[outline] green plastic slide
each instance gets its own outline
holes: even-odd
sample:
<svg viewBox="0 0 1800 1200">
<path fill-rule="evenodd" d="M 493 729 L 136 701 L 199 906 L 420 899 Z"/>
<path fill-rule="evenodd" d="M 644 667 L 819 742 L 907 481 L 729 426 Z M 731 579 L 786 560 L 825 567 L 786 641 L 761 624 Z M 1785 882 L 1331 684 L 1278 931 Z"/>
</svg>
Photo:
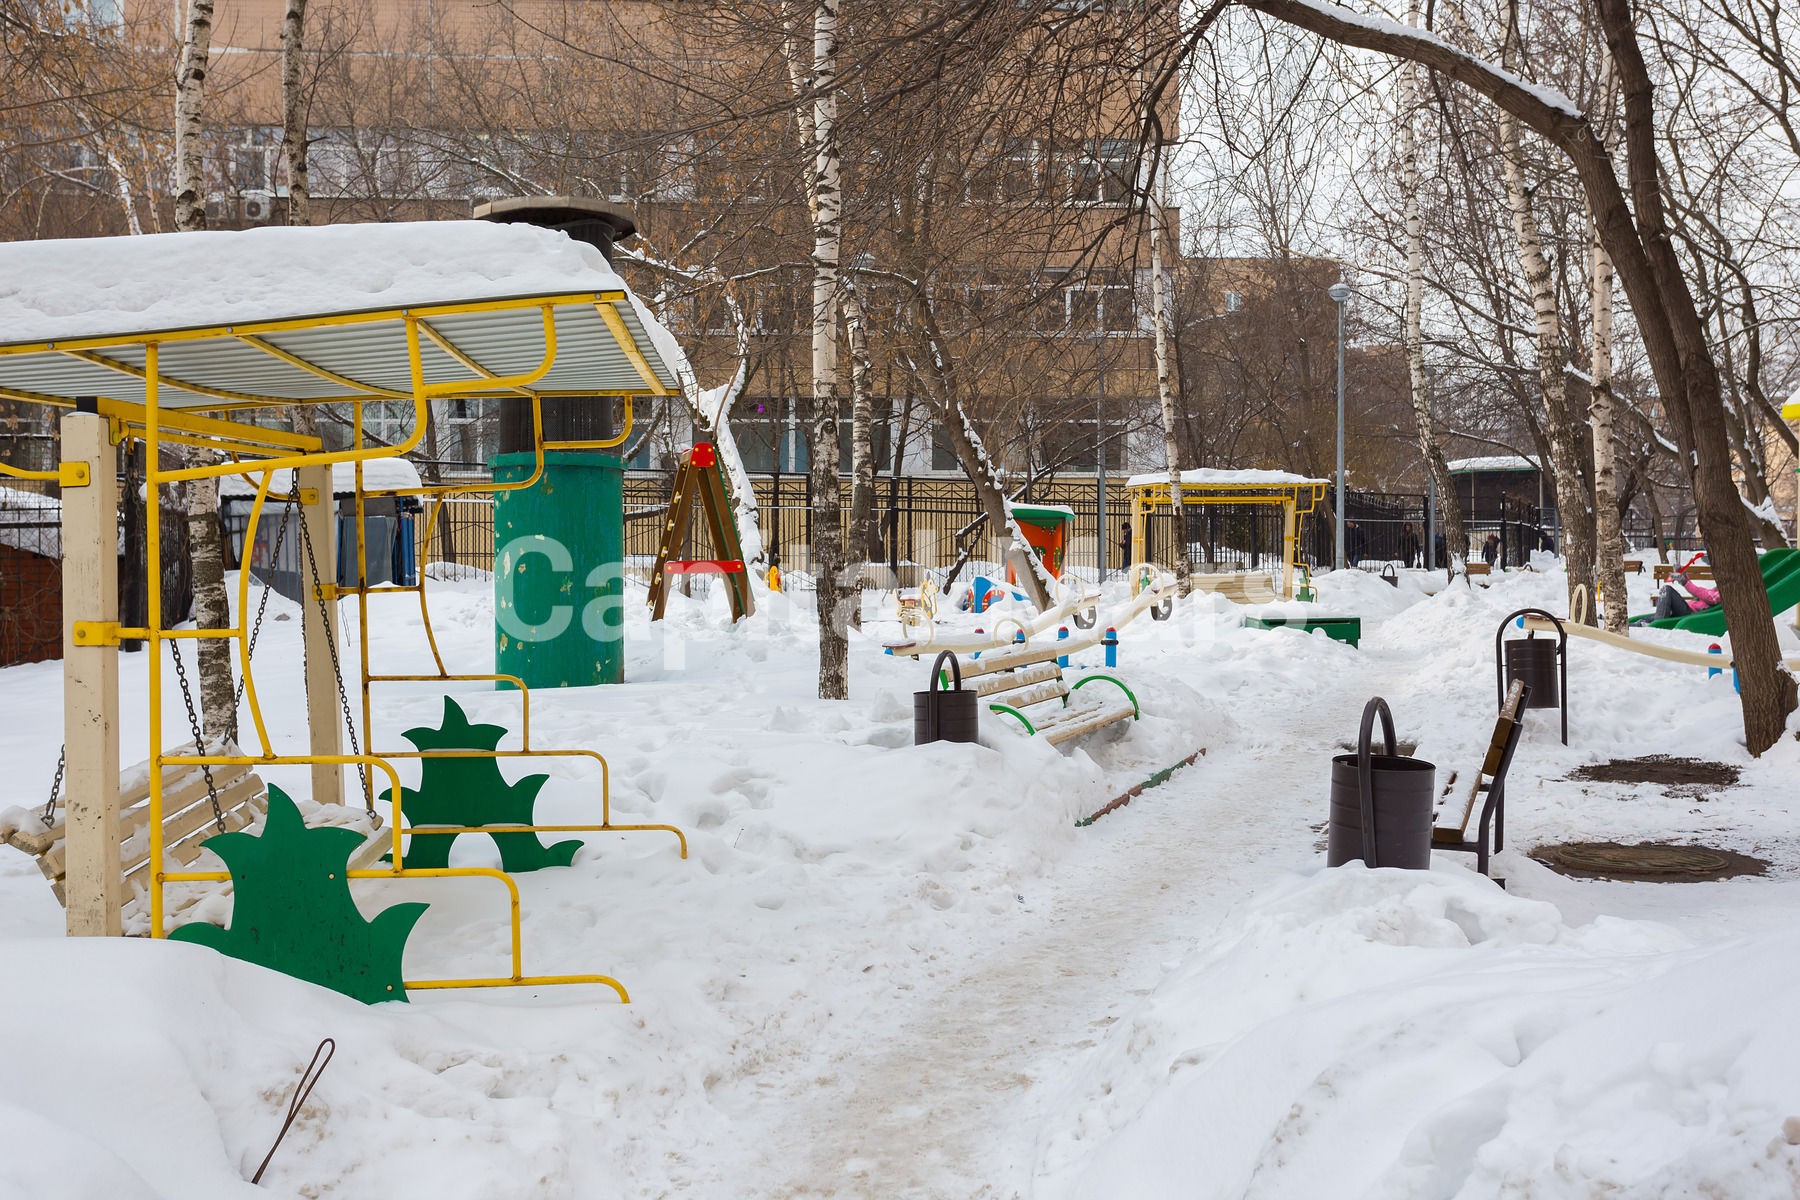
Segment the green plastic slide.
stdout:
<svg viewBox="0 0 1800 1200">
<path fill-rule="evenodd" d="M 1778 613 L 1800 604 L 1800 549 L 1781 548 L 1765 552 L 1759 559 L 1759 569 L 1769 594 L 1771 613 Z M 1711 636 L 1720 636 L 1727 630 L 1722 605 L 1707 610 L 1684 617 L 1659 619 L 1650 623 L 1655 627 L 1677 629 Z"/>
</svg>

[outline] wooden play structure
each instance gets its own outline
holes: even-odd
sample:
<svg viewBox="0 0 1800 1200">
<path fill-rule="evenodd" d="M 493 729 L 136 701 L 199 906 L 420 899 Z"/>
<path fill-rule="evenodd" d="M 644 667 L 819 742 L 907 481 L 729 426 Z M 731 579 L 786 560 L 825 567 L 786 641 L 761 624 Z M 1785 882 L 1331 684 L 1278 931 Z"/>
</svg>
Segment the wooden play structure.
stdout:
<svg viewBox="0 0 1800 1200">
<path fill-rule="evenodd" d="M 0 245 L 0 269 L 11 279 L 60 281 L 62 299 L 34 304 L 30 285 L 0 300 L 0 397 L 63 409 L 59 468 L 35 474 L 0 465 L 0 474 L 61 483 L 65 630 L 63 787 L 36 828 L 0 830 L 7 840 L 38 855 L 65 903 L 70 936 L 120 936 L 128 907 L 144 933 L 206 943 L 367 999 L 401 999 L 409 989 L 596 984 L 627 994 L 605 974 L 526 975 L 523 964 L 519 889 L 510 872 L 547 863 L 506 855 L 507 870 L 449 866 L 425 845 L 473 832 L 533 843 L 544 833 L 656 830 L 687 841 L 675 826 L 612 824 L 608 763 L 597 751 L 532 745 L 529 690 L 513 675 L 450 673 L 432 636 L 424 583 L 370 586 L 363 506 L 374 495 L 419 495 L 428 501 L 425 537 L 450 493 L 532 487 L 543 473 L 545 450 L 592 451 L 622 444 L 630 431 L 630 397 L 674 395 L 677 377 L 621 280 L 594 254 L 545 229 L 459 222 L 282 229 Z M 183 615 L 161 611 L 161 514 L 173 484 L 238 474 L 256 487 L 244 543 L 253 545 L 266 503 L 284 496 L 294 508 L 308 576 L 301 625 L 307 722 L 297 739 L 267 722 L 251 655 L 256 637 L 249 570 L 239 572 L 230 627 L 176 628 Z M 350 880 L 491 880 L 507 890 L 511 969 L 484 977 L 400 979 L 398 952 L 423 905 L 399 904 L 363 923 L 349 897 Z M 492 487 L 365 487 L 366 464 L 411 453 L 425 438 L 433 402 L 482 396 L 531 407 L 537 470 Z M 523 716 L 519 748 L 499 749 L 504 729 L 445 719 L 442 729 L 408 731 L 411 749 L 376 745 L 372 688 L 421 681 L 517 687 Z M 115 444 L 137 438 L 145 449 L 148 618 L 143 628 L 120 627 L 117 590 Z M 543 777 L 508 784 L 498 776 L 500 760 L 573 759 L 598 765 L 598 821 L 576 825 L 535 825 L 530 804 Z M 237 742 L 201 735 L 182 655 L 204 638 L 232 644 L 248 723 Z M 370 596 L 385 592 L 416 593 L 437 671 L 428 675 L 377 674 L 369 662 Z M 121 775 L 119 657 L 121 639 L 147 642 L 147 760 Z M 540 412 L 546 396 L 624 402 L 625 431 L 603 442 L 547 442 Z M 355 490 L 356 584 L 337 585 L 332 467 L 348 464 Z M 287 409 L 325 403 L 351 415 L 347 448 L 292 430 Z M 338 602 L 355 597 L 361 714 L 354 714 L 339 649 Z M 394 445 L 371 444 L 365 433 L 368 406 L 381 401 L 411 411 L 411 432 Z M 238 872 L 229 928 L 170 925 L 185 912 L 218 911 Z M 189 741 L 167 745 L 165 701 L 186 708 Z M 294 912 L 356 927 L 323 941 Z M 409 822 L 422 793 L 467 795 Z M 405 788 L 395 762 L 422 759 L 420 787 Z M 66 280 L 92 277 L 91 294 L 70 305 Z M 363 812 L 346 805 L 346 770 L 361 783 Z M 263 782 L 276 771 L 305 807 Z M 386 815 L 376 809 L 375 781 L 385 781 Z M 496 791 L 512 800 L 482 808 Z"/>
<path fill-rule="evenodd" d="M 1195 573 L 1191 579 L 1196 590 L 1212 590 L 1244 604 L 1295 598 L 1300 519 L 1314 511 L 1324 495 L 1329 482 L 1273 470 L 1196 469 L 1181 473 L 1179 504 L 1183 510 L 1213 506 L 1278 506 L 1282 515 L 1281 583 L 1274 586 L 1264 572 Z M 1157 509 L 1172 509 L 1176 503 L 1167 473 L 1135 475 L 1129 479 L 1132 543 L 1140 557 L 1146 544 L 1146 516 Z"/>
<path fill-rule="evenodd" d="M 731 505 L 714 445 L 700 442 L 680 456 L 667 515 L 650 582 L 648 598 L 654 621 L 664 618 L 670 578 L 681 575 L 716 575 L 724 581 L 733 622 L 754 613 L 754 600 Z M 713 558 L 683 558 L 683 548 L 692 542 L 694 506 L 698 499 L 706 531 L 714 551 Z"/>
</svg>

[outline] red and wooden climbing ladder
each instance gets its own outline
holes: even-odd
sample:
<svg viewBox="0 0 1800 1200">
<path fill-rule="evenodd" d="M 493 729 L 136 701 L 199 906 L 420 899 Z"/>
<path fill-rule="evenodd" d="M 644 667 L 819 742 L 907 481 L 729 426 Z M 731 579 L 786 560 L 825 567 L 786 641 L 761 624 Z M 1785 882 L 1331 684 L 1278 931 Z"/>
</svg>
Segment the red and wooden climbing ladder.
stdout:
<svg viewBox="0 0 1800 1200">
<path fill-rule="evenodd" d="M 649 593 L 653 621 L 664 617 L 669 580 L 674 575 L 716 574 L 724 581 L 734 621 L 754 612 L 754 603 L 732 510 L 720 470 L 715 447 L 709 443 L 698 443 L 680 456 L 665 527 L 653 570 Z M 678 558 L 689 537 L 696 497 L 700 504 L 715 557 L 700 559 Z"/>
</svg>

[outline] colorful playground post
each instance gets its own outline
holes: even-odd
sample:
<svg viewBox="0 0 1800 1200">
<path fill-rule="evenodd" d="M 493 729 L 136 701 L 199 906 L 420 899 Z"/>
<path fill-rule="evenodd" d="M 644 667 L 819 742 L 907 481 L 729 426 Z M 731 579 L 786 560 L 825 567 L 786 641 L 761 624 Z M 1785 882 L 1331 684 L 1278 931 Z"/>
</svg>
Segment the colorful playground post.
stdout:
<svg viewBox="0 0 1800 1200">
<path fill-rule="evenodd" d="M 497 492 L 494 506 L 495 670 L 522 679 L 527 687 L 574 687 L 623 682 L 623 556 L 622 465 L 616 457 L 603 453 L 560 451 L 544 453 L 542 475 L 532 487 Z M 529 479 L 537 467 L 537 455 L 527 452 L 498 455 L 493 462 L 495 482 L 512 483 Z"/>
<path fill-rule="evenodd" d="M 1029 545 L 1041 560 L 1050 576 L 1060 580 L 1063 571 L 1068 531 L 1072 526 L 1075 513 L 1067 506 L 1012 504 L 1009 509 Z M 1014 570 L 1009 565 L 1007 577 L 1009 583 L 1018 583 Z"/>
</svg>

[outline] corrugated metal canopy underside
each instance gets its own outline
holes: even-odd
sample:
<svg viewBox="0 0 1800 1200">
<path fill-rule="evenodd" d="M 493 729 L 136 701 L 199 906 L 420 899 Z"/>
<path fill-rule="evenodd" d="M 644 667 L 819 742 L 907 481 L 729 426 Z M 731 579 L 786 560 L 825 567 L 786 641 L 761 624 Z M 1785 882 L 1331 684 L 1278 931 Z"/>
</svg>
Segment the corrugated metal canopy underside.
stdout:
<svg viewBox="0 0 1800 1200">
<path fill-rule="evenodd" d="M 166 408 L 215 410 L 261 405 L 381 398 L 412 399 L 413 385 L 405 312 L 391 310 L 367 314 L 333 314 L 310 322 L 289 320 L 200 331 L 164 331 L 103 340 L 0 347 L 0 394 L 62 405 L 87 396 L 144 404 L 146 343 L 159 344 L 158 404 Z M 679 384 L 628 299 L 616 292 L 582 297 L 559 296 L 552 307 L 556 341 L 554 365 L 524 387 L 507 383 L 535 372 L 546 358 L 545 296 L 415 308 L 423 380 L 432 393 L 455 395 L 637 395 L 675 392 Z M 606 317 L 614 313 L 625 338 L 618 337 Z"/>
</svg>

